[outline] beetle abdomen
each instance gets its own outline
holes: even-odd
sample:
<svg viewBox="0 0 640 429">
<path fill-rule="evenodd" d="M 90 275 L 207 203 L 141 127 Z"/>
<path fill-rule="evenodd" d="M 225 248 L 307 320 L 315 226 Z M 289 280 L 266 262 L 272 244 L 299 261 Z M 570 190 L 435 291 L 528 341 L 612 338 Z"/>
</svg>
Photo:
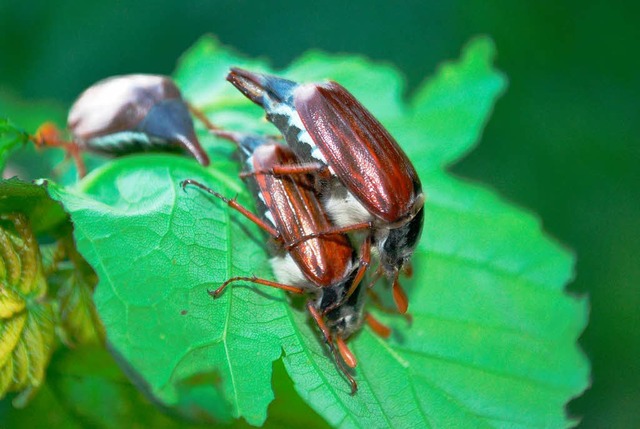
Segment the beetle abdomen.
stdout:
<svg viewBox="0 0 640 429">
<path fill-rule="evenodd" d="M 296 110 L 309 133 L 335 174 L 364 206 L 374 215 L 387 222 L 395 222 L 411 215 L 414 202 L 421 191 L 420 182 L 414 167 L 395 140 L 373 115 L 344 88 L 335 82 L 329 82 L 324 84 L 311 84 L 301 85 L 296 89 L 294 98 Z"/>
</svg>

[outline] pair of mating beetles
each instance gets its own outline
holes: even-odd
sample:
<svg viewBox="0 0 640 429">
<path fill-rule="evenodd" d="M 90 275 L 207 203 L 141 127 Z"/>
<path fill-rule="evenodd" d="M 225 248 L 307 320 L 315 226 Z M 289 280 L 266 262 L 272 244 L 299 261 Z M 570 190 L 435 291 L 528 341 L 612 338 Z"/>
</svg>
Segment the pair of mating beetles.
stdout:
<svg viewBox="0 0 640 429">
<path fill-rule="evenodd" d="M 385 128 L 345 89 L 336 83 L 300 84 L 273 76 L 233 68 L 227 79 L 251 100 L 264 108 L 268 119 L 280 129 L 288 146 L 260 136 L 223 131 L 212 126 L 202 114 L 185 103 L 174 84 L 165 77 L 137 75 L 108 79 L 85 91 L 69 112 L 69 127 L 74 136 L 70 153 L 79 163 L 79 149 L 116 153 L 151 148 L 183 148 L 204 165 L 209 162 L 194 133 L 189 110 L 216 134 L 235 142 L 247 171 L 243 174 L 255 194 L 260 217 L 201 183 L 188 179 L 181 186 L 194 185 L 221 199 L 266 231 L 280 246 L 280 252 L 271 260 L 278 282 L 252 277 L 230 278 L 212 293 L 216 298 L 233 281 L 247 281 L 310 296 L 306 307 L 321 331 L 341 371 L 350 382 L 354 394 L 358 385 L 345 367 L 355 367 L 357 361 L 344 341 L 366 322 L 380 335 L 389 336 L 389 330 L 364 311 L 366 288 L 361 283 L 371 259 L 372 248 L 376 249 L 380 265 L 371 284 L 383 274 L 392 282 L 394 300 L 400 313 L 406 313 L 408 301 L 398 281 L 399 272 L 409 272 L 411 257 L 422 231 L 424 196 L 416 171 L 407 157 Z M 58 135 L 48 127 L 34 138 L 39 143 L 62 144 Z M 359 241 L 356 251 L 348 234 Z M 98 103 L 109 108 L 97 109 Z"/>
</svg>

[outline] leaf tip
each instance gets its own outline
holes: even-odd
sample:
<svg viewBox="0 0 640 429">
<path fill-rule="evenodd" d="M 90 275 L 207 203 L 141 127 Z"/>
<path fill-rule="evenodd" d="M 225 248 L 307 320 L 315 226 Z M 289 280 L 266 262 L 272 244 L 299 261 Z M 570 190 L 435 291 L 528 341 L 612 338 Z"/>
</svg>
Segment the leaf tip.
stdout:
<svg viewBox="0 0 640 429">
<path fill-rule="evenodd" d="M 467 57 L 476 53 L 484 58 L 486 58 L 491 61 L 495 59 L 496 53 L 496 48 L 495 43 L 491 37 L 485 34 L 481 34 L 475 36 L 467 42 L 463 49 L 463 57 Z"/>
<path fill-rule="evenodd" d="M 498 94 L 503 92 L 505 90 L 508 83 L 508 79 L 506 75 L 494 67 L 495 60 L 497 56 L 497 49 L 495 43 L 491 37 L 484 34 L 480 34 L 469 40 L 463 48 L 461 56 L 461 62 L 472 64 L 478 62 L 483 63 L 487 69 L 495 75 L 497 82 Z"/>
</svg>

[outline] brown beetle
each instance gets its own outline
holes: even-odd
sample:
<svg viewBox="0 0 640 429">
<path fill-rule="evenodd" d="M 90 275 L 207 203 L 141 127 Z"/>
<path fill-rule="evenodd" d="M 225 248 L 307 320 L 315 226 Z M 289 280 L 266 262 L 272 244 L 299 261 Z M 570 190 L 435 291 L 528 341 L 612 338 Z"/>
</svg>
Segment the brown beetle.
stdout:
<svg viewBox="0 0 640 429">
<path fill-rule="evenodd" d="M 222 136 L 236 143 L 249 174 L 245 174 L 254 192 L 258 209 L 263 214 L 261 219 L 232 199 L 227 198 L 200 183 L 193 180 L 184 180 L 181 186 L 194 185 L 221 199 L 267 232 L 279 245 L 279 249 L 271 261 L 274 273 L 279 282 L 253 277 L 233 277 L 224 282 L 212 295 L 218 297 L 229 284 L 238 281 L 246 281 L 310 296 L 306 307 L 320 329 L 341 371 L 350 382 L 354 394 L 358 385 L 344 366 L 355 367 L 357 360 L 344 341 L 360 328 L 365 320 L 379 335 L 388 336 L 390 331 L 364 311 L 365 288 L 359 286 L 368 266 L 370 255 L 365 245 L 358 261 L 354 250 L 346 236 L 340 233 L 302 240 L 298 238 L 311 235 L 317 230 L 327 230 L 333 227 L 313 189 L 313 182 L 303 177 L 277 176 L 252 172 L 258 172 L 276 165 L 297 165 L 297 159 L 291 150 L 273 141 L 266 141 L 262 137 L 239 133 L 217 132 Z M 356 291 L 349 297 L 345 296 L 352 288 Z"/>
<path fill-rule="evenodd" d="M 383 273 L 392 280 L 394 301 L 402 313 L 406 312 L 408 300 L 398 281 L 400 271 L 410 272 L 410 260 L 421 235 L 423 224 L 425 197 L 415 168 L 395 140 L 373 115 L 344 88 L 335 82 L 301 84 L 274 76 L 233 68 L 226 78 L 250 99 L 264 108 L 268 120 L 276 125 L 303 164 L 292 167 L 274 165 L 270 174 L 315 174 L 320 183 L 319 192 L 323 197 L 326 208 L 337 226 L 326 233 L 368 230 L 371 242 L 377 249 Z M 325 233 L 320 231 L 312 236 Z"/>
<path fill-rule="evenodd" d="M 68 128 L 72 136 L 72 142 L 66 142 L 52 123 L 45 123 L 32 139 L 39 145 L 54 146 L 63 146 L 74 159 L 81 177 L 86 174 L 86 169 L 80 155 L 83 150 L 116 156 L 132 152 L 153 151 L 186 151 L 196 158 L 198 162 L 205 166 L 209 164 L 209 158 L 197 139 L 190 113 L 190 106 L 184 101 L 177 86 L 169 77 L 157 75 L 133 74 L 108 78 L 98 82 L 84 91 L 73 104 L 68 115 Z"/>
</svg>

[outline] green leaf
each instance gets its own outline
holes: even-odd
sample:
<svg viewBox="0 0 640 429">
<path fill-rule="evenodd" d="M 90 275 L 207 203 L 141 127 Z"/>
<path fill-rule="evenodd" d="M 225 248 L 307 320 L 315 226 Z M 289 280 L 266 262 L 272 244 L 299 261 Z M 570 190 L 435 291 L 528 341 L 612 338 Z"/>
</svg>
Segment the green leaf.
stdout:
<svg viewBox="0 0 640 429">
<path fill-rule="evenodd" d="M 55 354 L 49 367 L 49 373 L 46 385 L 26 410 L 7 410 L 7 418 L 4 420 L 8 427 L 45 427 L 54 429 L 87 428 L 113 429 L 127 427 L 170 428 L 190 427 L 159 412 L 127 379 L 119 369 L 107 351 L 96 347 L 82 347 L 74 350 L 65 350 Z"/>
<path fill-rule="evenodd" d="M 28 136 L 24 131 L 20 130 L 9 121 L 8 119 L 0 117 L 0 171 L 2 171 L 9 155 L 19 144 L 25 144 L 28 140 Z"/>
<path fill-rule="evenodd" d="M 49 269 L 48 281 L 51 288 L 56 291 L 60 328 L 60 333 L 63 337 L 63 342 L 72 347 L 83 344 L 104 344 L 104 329 L 94 304 L 93 293 L 98 280 L 95 273 L 87 263 L 78 253 L 69 232 L 69 234 L 59 241 L 53 249 L 46 249 L 53 251 L 51 265 Z"/>
<path fill-rule="evenodd" d="M 489 117 L 496 99 L 504 91 L 506 84 L 505 76 L 493 68 L 492 61 L 495 55 L 495 48 L 492 41 L 485 37 L 478 37 L 468 44 L 459 60 L 442 64 L 434 77 L 424 82 L 411 101 L 412 110 L 403 123 L 398 125 L 395 135 L 407 144 L 407 149 L 414 159 L 422 160 L 420 166 L 423 171 L 433 168 L 443 167 L 459 158 L 473 147 L 479 140 L 483 128 Z"/>
<path fill-rule="evenodd" d="M 269 72 L 269 67 L 262 61 L 251 60 L 223 47 L 216 39 L 210 36 L 204 36 L 183 56 L 173 77 L 180 88 L 184 98 L 196 107 L 208 114 L 215 113 L 214 115 L 209 115 L 214 124 L 233 130 L 246 130 L 263 131 L 275 133 L 276 129 L 265 121 L 260 121 L 261 115 L 260 111 L 249 104 L 244 96 L 225 80 L 230 67 L 235 66 L 248 68 L 265 72 Z"/>
<path fill-rule="evenodd" d="M 94 298 L 111 345 L 149 386 L 150 392 L 166 405 L 179 407 L 183 401 L 220 420 L 242 416 L 255 425 L 266 419 L 266 408 L 273 397 L 270 386 L 271 362 L 281 356 L 279 338 L 282 333 L 283 304 L 256 294 L 245 288 L 237 288 L 232 293 L 240 298 L 230 301 L 229 296 L 214 302 L 206 292 L 221 279 L 250 272 L 267 277 L 265 251 L 256 240 L 261 239 L 260 232 L 231 220 L 229 210 L 193 189 L 186 193 L 179 188 L 179 181 L 189 178 L 198 179 L 229 195 L 243 191 L 235 173 L 227 177 L 218 171 L 227 170 L 237 173 L 237 167 L 230 163 L 218 164 L 214 174 L 208 173 L 189 160 L 167 156 L 140 156 L 121 159 L 87 177 L 80 189 L 71 190 L 49 185 L 49 191 L 53 197 L 61 200 L 74 219 L 77 248 L 95 269 L 101 280 Z M 132 333 L 148 332 L 141 337 Z M 266 290 L 267 297 L 277 295 Z M 246 193 L 241 201 L 248 203 Z"/>
<path fill-rule="evenodd" d="M 60 183 L 71 184 L 77 182 L 77 172 L 72 160 L 65 157 L 66 153 L 64 147 L 37 147 L 32 141 L 28 140 L 30 134 L 35 134 L 38 128 L 46 122 L 54 123 L 61 131 L 65 137 L 64 125 L 66 122 L 64 109 L 60 106 L 49 102 L 24 100 L 0 90 L 0 120 L 4 117 L 10 118 L 10 126 L 19 131 L 19 141 L 21 145 L 13 144 L 13 150 L 2 153 L 2 128 L 0 124 L 0 167 L 3 160 L 7 161 L 7 167 L 4 173 L 5 177 L 18 177 L 23 180 L 27 181 L 45 177 L 53 178 Z M 91 169 L 104 163 L 104 157 L 84 153 L 82 156 L 88 168 Z"/>
<path fill-rule="evenodd" d="M 46 383 L 26 409 L 14 409 L 8 401 L 0 401 L 0 420 L 4 427 L 15 428 L 29 427 L 34 428 L 67 429 L 84 428 L 115 429 L 126 428 L 199 429 L 210 428 L 211 424 L 198 424 L 185 421 L 174 416 L 168 416 L 150 402 L 127 378 L 119 369 L 111 356 L 106 350 L 94 346 L 60 350 L 52 358 Z M 294 429 L 302 426 L 295 420 L 291 420 L 291 406 L 316 419 L 311 422 L 302 422 L 310 429 L 323 429 L 327 427 L 321 418 L 314 415 L 296 394 L 282 364 L 277 364 L 274 370 L 274 379 L 279 381 L 276 387 L 277 398 L 270 408 L 270 424 L 265 425 L 264 429 Z M 240 420 L 228 428 L 246 429 L 250 426 Z"/>
<path fill-rule="evenodd" d="M 66 214 L 58 202 L 53 201 L 42 187 L 21 180 L 13 177 L 12 179 L 0 180 L 0 213 L 23 213 L 29 218 L 31 227 L 36 235 L 54 229 L 62 224 L 67 218 Z"/>
<path fill-rule="evenodd" d="M 568 296 L 563 289 L 572 276 L 573 256 L 544 235 L 536 218 L 500 200 L 493 192 L 451 177 L 441 169 L 470 149 L 477 142 L 495 99 L 504 90 L 505 78 L 492 68 L 493 46 L 487 39 L 477 39 L 466 48 L 460 60 L 446 65 L 405 104 L 400 101 L 400 78 L 395 70 L 356 57 L 309 54 L 282 73 L 304 80 L 321 76 L 338 79 L 388 125 L 415 163 L 427 193 L 425 232 L 414 259 L 414 280 L 406 282 L 414 322 L 410 327 L 401 318 L 378 316 L 395 329 L 392 338 L 385 342 L 366 328 L 350 342 L 360 361 L 354 374 L 361 388 L 354 397 L 298 303 L 278 290 L 237 285 L 215 302 L 205 293 L 233 275 L 269 276 L 264 237 L 257 228 L 223 203 L 194 188 L 183 194 L 177 183 L 189 177 L 199 180 L 251 209 L 252 205 L 237 175 L 238 167 L 214 138 L 208 142 L 215 162 L 205 170 L 192 161 L 168 156 L 139 156 L 118 160 L 94 172 L 74 189 L 50 184 L 49 192 L 71 214 L 78 248 L 100 277 L 95 299 L 111 346 L 135 379 L 163 405 L 176 408 L 186 415 L 225 421 L 232 417 L 243 417 L 252 425 L 263 423 L 271 398 L 271 366 L 284 349 L 284 363 L 299 395 L 334 427 L 562 427 L 570 424 L 563 406 L 588 385 L 589 364 L 575 343 L 587 321 L 586 300 Z M 217 124 L 248 130 L 276 130 L 258 120 L 264 113 L 223 82 L 228 67 L 238 65 L 266 71 L 268 66 L 231 54 L 210 38 L 204 38 L 183 59 L 176 74 L 185 95 Z"/>
</svg>

